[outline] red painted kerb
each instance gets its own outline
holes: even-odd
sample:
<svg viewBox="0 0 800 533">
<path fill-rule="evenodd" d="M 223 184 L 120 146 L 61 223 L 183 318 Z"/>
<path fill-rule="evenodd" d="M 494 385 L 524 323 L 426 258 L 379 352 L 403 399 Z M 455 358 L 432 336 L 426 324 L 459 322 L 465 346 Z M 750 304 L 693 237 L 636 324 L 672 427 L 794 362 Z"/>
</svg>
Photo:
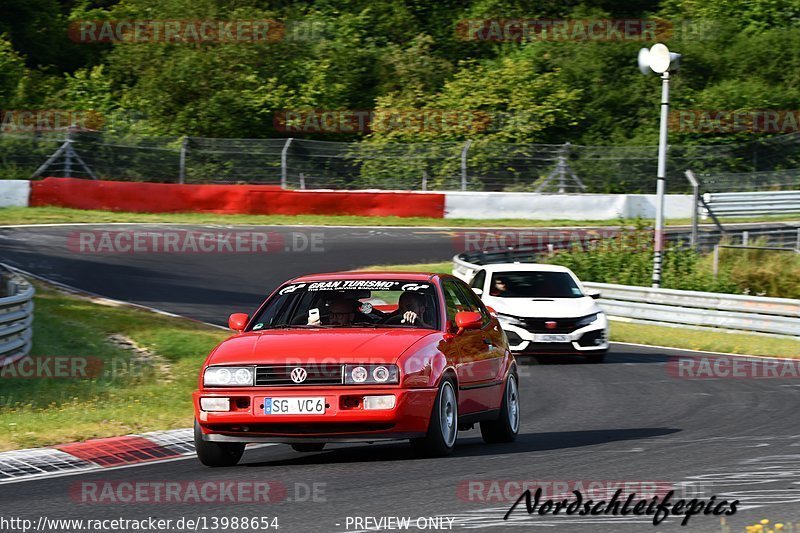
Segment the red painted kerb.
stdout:
<svg viewBox="0 0 800 533">
<path fill-rule="evenodd" d="M 31 182 L 30 206 L 56 206 L 81 209 L 155 213 L 176 212 L 193 212 L 227 214 L 269 214 L 292 215 L 302 214 L 419 217 L 444 218 L 445 195 L 438 193 L 351 191 L 294 191 L 268 185 L 188 185 L 94 180 L 49 177 L 43 180 Z"/>
</svg>

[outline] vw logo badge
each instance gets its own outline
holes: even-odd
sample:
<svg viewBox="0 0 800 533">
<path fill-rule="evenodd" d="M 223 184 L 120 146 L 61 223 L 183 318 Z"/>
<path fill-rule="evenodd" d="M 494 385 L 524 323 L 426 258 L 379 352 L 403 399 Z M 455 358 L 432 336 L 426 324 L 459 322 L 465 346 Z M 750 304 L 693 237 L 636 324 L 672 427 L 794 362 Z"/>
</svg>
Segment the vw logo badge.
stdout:
<svg viewBox="0 0 800 533">
<path fill-rule="evenodd" d="M 290 376 L 292 381 L 297 384 L 301 383 L 305 381 L 307 376 L 306 369 L 299 367 L 292 369 Z"/>
</svg>

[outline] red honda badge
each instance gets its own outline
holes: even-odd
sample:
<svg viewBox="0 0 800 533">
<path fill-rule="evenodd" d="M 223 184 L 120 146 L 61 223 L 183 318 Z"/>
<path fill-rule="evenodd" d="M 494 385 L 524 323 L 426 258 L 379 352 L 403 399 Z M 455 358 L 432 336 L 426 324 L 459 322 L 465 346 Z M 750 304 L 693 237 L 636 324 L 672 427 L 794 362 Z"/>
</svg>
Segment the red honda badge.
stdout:
<svg viewBox="0 0 800 533">
<path fill-rule="evenodd" d="M 546 329 L 550 329 L 550 330 L 558 328 L 557 327 L 557 322 L 555 321 L 546 321 L 545 324 Z"/>
</svg>

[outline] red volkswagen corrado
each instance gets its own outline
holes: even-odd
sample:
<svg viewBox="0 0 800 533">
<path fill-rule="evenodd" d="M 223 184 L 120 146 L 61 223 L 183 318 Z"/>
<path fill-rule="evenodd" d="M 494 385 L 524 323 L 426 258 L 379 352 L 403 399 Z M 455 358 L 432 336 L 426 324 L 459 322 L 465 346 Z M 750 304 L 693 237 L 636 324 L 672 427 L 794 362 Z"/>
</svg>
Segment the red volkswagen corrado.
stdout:
<svg viewBox="0 0 800 533">
<path fill-rule="evenodd" d="M 230 315 L 229 326 L 238 333 L 218 345 L 205 360 L 193 399 L 195 410 L 195 446 L 200 461 L 207 466 L 231 466 L 240 460 L 246 443 L 274 442 L 291 444 L 296 451 L 320 451 L 328 442 L 368 442 L 409 438 L 416 449 L 430 455 L 447 455 L 453 450 L 459 429 L 468 429 L 478 422 L 485 442 L 511 442 L 517 437 L 520 419 L 516 365 L 498 321 L 464 282 L 447 274 L 381 272 L 343 272 L 299 277 L 284 284 L 269 296 L 252 318 L 240 313 Z"/>
</svg>

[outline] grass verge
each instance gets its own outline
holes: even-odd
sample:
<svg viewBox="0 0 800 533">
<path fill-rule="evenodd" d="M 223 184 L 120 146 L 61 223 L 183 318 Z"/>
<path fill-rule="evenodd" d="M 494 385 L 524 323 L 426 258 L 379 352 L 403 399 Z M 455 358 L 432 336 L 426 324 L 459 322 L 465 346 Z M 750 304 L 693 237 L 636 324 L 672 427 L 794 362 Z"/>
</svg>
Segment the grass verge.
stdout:
<svg viewBox="0 0 800 533">
<path fill-rule="evenodd" d="M 63 223 L 110 223 L 114 222 L 131 223 L 163 223 L 253 225 L 303 225 L 326 226 L 344 225 L 363 226 L 422 226 L 445 227 L 561 227 L 584 226 L 617 226 L 621 223 L 635 225 L 635 220 L 588 220 L 582 221 L 564 220 L 486 219 L 449 219 L 413 217 L 341 216 L 307 215 L 229 215 L 202 213 L 140 213 L 82 210 L 54 207 L 8 207 L 0 209 L 0 225 Z M 754 218 L 730 219 L 725 222 L 760 222 L 765 221 L 780 222 L 782 217 L 752 217 Z M 667 225 L 689 225 L 690 219 L 668 219 Z"/>
<path fill-rule="evenodd" d="M 800 358 L 800 340 L 772 337 L 727 331 L 699 330 L 642 324 L 613 320 L 610 330 L 611 341 L 698 350 L 735 354 L 759 355 L 794 358 Z M 425 272 L 452 273 L 452 262 L 397 265 L 380 265 L 367 267 L 362 270 L 420 271 Z"/>
<path fill-rule="evenodd" d="M 190 426 L 193 414 L 190 393 L 196 387 L 197 372 L 210 349 L 227 336 L 226 332 L 191 320 L 168 317 L 143 310 L 99 304 L 87 298 L 67 294 L 36 282 L 33 358 L 37 361 L 47 357 L 64 356 L 90 362 L 87 367 L 99 370 L 91 379 L 19 378 L 7 369 L 0 379 L 0 450 L 34 447 L 140 432 Z"/>
</svg>

